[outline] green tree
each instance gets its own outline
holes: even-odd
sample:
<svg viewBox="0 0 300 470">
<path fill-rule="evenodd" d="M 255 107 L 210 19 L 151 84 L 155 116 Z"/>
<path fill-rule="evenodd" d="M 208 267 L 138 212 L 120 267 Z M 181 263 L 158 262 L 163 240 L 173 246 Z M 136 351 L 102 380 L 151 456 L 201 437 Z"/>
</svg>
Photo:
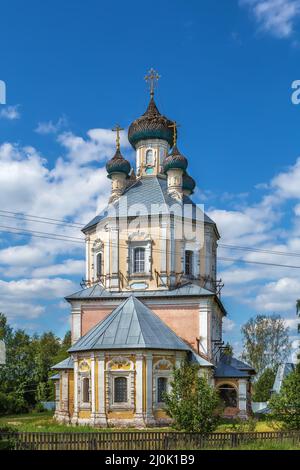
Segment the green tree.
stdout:
<svg viewBox="0 0 300 470">
<path fill-rule="evenodd" d="M 256 383 L 254 385 L 254 391 L 252 399 L 256 402 L 265 402 L 269 400 L 271 396 L 271 391 L 274 384 L 274 382 L 276 374 L 275 370 L 270 368 L 266 368 L 265 370 L 258 379 Z"/>
<path fill-rule="evenodd" d="M 243 348 L 242 359 L 254 367 L 257 373 L 257 378 L 261 375 L 267 367 L 274 368 L 286 360 L 290 353 L 291 344 L 289 340 L 289 330 L 286 326 L 284 320 L 278 315 L 273 315 L 269 316 L 263 315 L 258 315 L 252 318 L 243 326 L 241 330 L 243 337 Z"/>
<path fill-rule="evenodd" d="M 36 406 L 37 403 L 41 401 L 53 400 L 54 394 L 53 382 L 49 380 L 49 376 L 53 374 L 50 367 L 64 359 L 68 356 L 67 350 L 71 344 L 70 332 L 67 333 L 62 341 L 51 332 L 47 332 L 41 335 L 35 335 L 31 336 L 21 329 L 14 330 L 10 327 L 4 314 L 0 314 L 0 339 L 4 339 L 6 346 L 6 355 L 7 361 L 5 365 L 0 367 L 0 413 L 17 413 L 27 411 Z"/>
<path fill-rule="evenodd" d="M 289 374 L 284 380 L 279 394 L 273 394 L 269 403 L 271 410 L 271 418 L 284 422 L 285 428 L 299 430 L 300 428 L 300 366 L 298 365 L 295 371 Z"/>
<path fill-rule="evenodd" d="M 174 419 L 175 425 L 177 429 L 193 432 L 207 433 L 213 431 L 216 427 L 219 421 L 218 406 L 220 402 L 219 397 L 214 388 L 209 385 L 207 379 L 203 377 L 199 377 L 199 366 L 190 364 L 186 361 L 182 363 L 180 368 L 174 369 L 170 393 L 165 395 L 165 399 L 166 411 L 170 417 Z"/>
</svg>

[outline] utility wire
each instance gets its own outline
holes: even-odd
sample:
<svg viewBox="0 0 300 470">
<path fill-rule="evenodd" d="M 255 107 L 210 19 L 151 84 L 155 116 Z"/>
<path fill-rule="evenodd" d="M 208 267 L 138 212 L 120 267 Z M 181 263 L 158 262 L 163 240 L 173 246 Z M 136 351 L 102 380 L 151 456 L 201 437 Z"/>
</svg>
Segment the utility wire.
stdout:
<svg viewBox="0 0 300 470">
<path fill-rule="evenodd" d="M 82 244 L 82 246 L 86 242 L 82 239 L 73 237 L 69 237 L 62 235 L 49 234 L 45 232 L 37 232 L 29 230 L 15 228 L 9 227 L 4 227 L 0 225 L 0 232 L 10 233 L 20 235 L 24 234 L 39 238 L 43 238 L 47 239 L 63 241 Z M 221 261 L 240 263 L 253 264 L 263 265 L 277 267 L 282 267 L 294 269 L 300 269 L 300 266 L 280 264 L 246 260 L 233 258 L 218 257 L 217 259 Z M 170 254 L 172 252 L 169 250 L 163 250 L 156 248 L 151 249 L 153 252 L 166 253 Z M 121 244 L 123 243 L 116 244 L 112 243 L 112 247 L 113 246 L 127 247 L 127 244 Z M 5 230 L 1 228 L 10 228 L 10 230 Z M 176 251 L 175 254 L 181 254 L 181 252 Z M 206 255 L 205 258 L 209 258 Z"/>
</svg>

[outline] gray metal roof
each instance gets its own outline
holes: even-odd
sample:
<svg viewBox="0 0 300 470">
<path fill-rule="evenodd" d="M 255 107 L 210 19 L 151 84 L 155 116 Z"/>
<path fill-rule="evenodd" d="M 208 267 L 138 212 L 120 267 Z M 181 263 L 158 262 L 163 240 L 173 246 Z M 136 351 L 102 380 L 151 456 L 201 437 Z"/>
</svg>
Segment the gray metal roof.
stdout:
<svg viewBox="0 0 300 470">
<path fill-rule="evenodd" d="M 53 375 L 48 379 L 55 381 L 55 380 L 59 380 L 60 378 L 60 374 L 59 373 L 54 375 Z"/>
<path fill-rule="evenodd" d="M 204 367 L 214 367 L 214 365 L 202 357 L 198 354 L 191 350 L 189 360 L 190 358 L 190 362 L 201 366 Z"/>
<path fill-rule="evenodd" d="M 272 391 L 273 392 L 279 393 L 281 389 L 283 381 L 289 374 L 295 370 L 295 365 L 292 363 L 284 363 L 279 365 L 277 371 Z"/>
<path fill-rule="evenodd" d="M 246 363 L 234 357 L 224 353 L 222 353 L 220 357 L 220 362 L 223 362 L 229 365 L 234 368 L 239 370 L 248 372 L 248 374 L 255 374 L 255 371 L 253 367 Z"/>
<path fill-rule="evenodd" d="M 72 358 L 73 357 L 70 357 L 66 359 L 51 367 L 51 369 L 56 370 L 73 369 L 74 367 L 74 362 Z"/>
<path fill-rule="evenodd" d="M 68 351 L 73 352 L 95 350 L 141 348 L 171 350 L 184 350 L 189 351 L 190 347 L 181 339 L 155 314 L 145 305 L 132 295 L 124 301 L 103 320 L 94 327 L 85 335 L 76 342 Z"/>
<path fill-rule="evenodd" d="M 245 378 L 250 377 L 248 373 L 235 368 L 228 364 L 221 362 L 219 362 L 217 366 L 215 371 L 214 376 L 218 378 Z"/>
<path fill-rule="evenodd" d="M 170 214 L 170 208 L 176 204 L 176 210 L 179 204 L 183 212 L 184 205 L 192 205 L 192 217 L 198 217 L 198 220 L 202 220 L 206 223 L 216 225 L 188 196 L 183 196 L 182 202 L 179 202 L 168 194 L 167 189 L 167 181 L 165 177 L 161 176 L 139 178 L 132 186 L 130 186 L 116 202 L 109 205 L 97 216 L 88 223 L 82 230 L 84 232 L 106 218 L 116 213 L 121 217 L 128 217 L 128 207 L 139 206 L 138 215 L 150 215 L 154 205 L 159 206 L 159 213 L 164 214 L 162 215 Z M 140 210 L 142 205 L 144 209 L 144 213 Z"/>
<path fill-rule="evenodd" d="M 157 290 L 153 291 L 149 290 L 123 291 L 118 292 L 114 291 L 110 291 L 106 290 L 102 285 L 97 284 L 89 288 L 83 289 L 73 294 L 66 297 L 66 300 L 85 299 L 101 299 L 122 298 L 126 298 L 134 294 L 135 297 L 145 298 L 166 297 L 204 296 L 214 296 L 215 293 L 190 282 L 175 289 L 165 290 Z"/>
</svg>

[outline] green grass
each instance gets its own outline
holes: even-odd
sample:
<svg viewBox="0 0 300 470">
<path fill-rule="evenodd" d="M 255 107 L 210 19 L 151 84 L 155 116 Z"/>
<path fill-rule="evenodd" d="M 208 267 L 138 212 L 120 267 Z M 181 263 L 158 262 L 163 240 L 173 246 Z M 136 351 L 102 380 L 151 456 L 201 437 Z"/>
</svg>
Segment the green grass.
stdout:
<svg viewBox="0 0 300 470">
<path fill-rule="evenodd" d="M 53 418 L 53 411 L 47 411 L 45 412 L 36 412 L 20 415 L 12 415 L 0 417 L 0 427 L 4 426 L 8 426 L 20 431 L 35 432 L 100 432 L 111 430 L 109 429 L 94 428 L 90 426 L 77 426 L 58 424 Z M 247 428 L 247 422 L 243 423 L 235 424 L 231 421 L 224 420 L 217 428 L 215 432 L 237 432 L 250 431 Z M 282 425 L 278 422 L 258 421 L 256 424 L 255 431 L 258 432 L 280 430 Z M 172 428 L 151 428 L 152 431 L 160 431 L 167 430 L 172 431 Z M 127 428 L 123 431 L 131 431 L 136 430 L 133 428 Z M 117 429 L 111 428 L 112 431 Z"/>
<path fill-rule="evenodd" d="M 53 418 L 53 411 L 46 411 L 48 412 L 31 413 L 20 415 L 12 415 L 0 417 L 0 427 L 4 426 L 8 426 L 15 429 L 16 431 L 31 432 L 96 432 L 119 431 L 119 429 L 113 428 L 95 428 L 91 426 L 75 426 L 57 423 Z M 163 428 L 151 428 L 151 431 L 159 431 L 170 430 L 170 428 Z M 123 431 L 128 432 L 138 430 L 134 428 L 124 428 Z"/>
</svg>

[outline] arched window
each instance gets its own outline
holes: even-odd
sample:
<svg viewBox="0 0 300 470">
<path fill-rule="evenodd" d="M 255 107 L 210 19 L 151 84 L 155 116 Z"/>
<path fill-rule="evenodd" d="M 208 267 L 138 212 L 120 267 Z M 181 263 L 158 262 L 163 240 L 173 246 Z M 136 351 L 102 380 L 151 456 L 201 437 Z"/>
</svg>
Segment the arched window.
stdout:
<svg viewBox="0 0 300 470">
<path fill-rule="evenodd" d="M 127 402 L 127 378 L 125 377 L 116 377 L 114 380 L 114 402 L 117 403 L 123 403 Z"/>
<path fill-rule="evenodd" d="M 145 248 L 144 248 L 139 247 L 134 249 L 134 266 L 133 266 L 135 274 L 136 273 L 141 273 L 145 272 Z"/>
<path fill-rule="evenodd" d="M 237 392 L 235 388 L 232 385 L 228 384 L 222 384 L 219 388 L 219 390 L 220 396 L 224 403 L 226 407 L 237 407 Z"/>
<path fill-rule="evenodd" d="M 146 156 L 146 165 L 153 165 L 153 151 L 154 150 L 150 149 L 148 151 L 147 149 Z"/>
<path fill-rule="evenodd" d="M 159 377 L 157 380 L 157 401 L 158 403 L 162 403 L 165 402 L 165 398 L 164 395 L 167 391 L 167 378 L 165 377 Z"/>
<path fill-rule="evenodd" d="M 82 402 L 85 403 L 89 403 L 89 378 L 84 377 L 82 381 Z"/>
<path fill-rule="evenodd" d="M 194 275 L 193 274 L 193 252 L 189 250 L 185 251 L 185 275 L 190 276 Z"/>
<path fill-rule="evenodd" d="M 99 278 L 101 277 L 102 273 L 102 254 L 101 252 L 97 254 L 96 255 L 96 277 Z"/>
</svg>

